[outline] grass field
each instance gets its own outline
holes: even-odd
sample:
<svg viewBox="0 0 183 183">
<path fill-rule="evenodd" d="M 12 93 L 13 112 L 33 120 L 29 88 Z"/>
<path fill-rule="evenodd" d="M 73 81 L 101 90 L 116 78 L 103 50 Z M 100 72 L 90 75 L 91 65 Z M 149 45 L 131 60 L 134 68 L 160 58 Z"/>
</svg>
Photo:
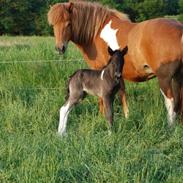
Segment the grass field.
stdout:
<svg viewBox="0 0 183 183">
<path fill-rule="evenodd" d="M 175 183 L 183 183 L 183 127 L 178 124 L 172 129 L 168 128 L 166 120 L 166 111 L 164 106 L 163 99 L 160 94 L 156 79 L 148 82 L 138 84 L 126 82 L 128 101 L 130 109 L 130 116 L 125 120 L 118 97 L 116 97 L 114 107 L 114 126 L 111 136 L 108 133 L 106 120 L 98 113 L 97 97 L 88 97 L 70 113 L 67 130 L 68 130 L 68 136 L 63 138 L 58 137 L 56 133 L 58 124 L 59 110 L 64 101 L 65 84 L 69 75 L 79 68 L 84 68 L 88 66 L 82 61 L 76 61 L 82 58 L 78 50 L 71 44 L 65 56 L 59 56 L 54 49 L 54 39 L 49 37 L 5 37 L 0 37 L 0 182 L 10 183 L 14 182 L 21 183 L 28 182 L 32 183 L 73 182 L 109 182 L 113 183 L 117 182 L 152 183 L 162 182 Z"/>
</svg>

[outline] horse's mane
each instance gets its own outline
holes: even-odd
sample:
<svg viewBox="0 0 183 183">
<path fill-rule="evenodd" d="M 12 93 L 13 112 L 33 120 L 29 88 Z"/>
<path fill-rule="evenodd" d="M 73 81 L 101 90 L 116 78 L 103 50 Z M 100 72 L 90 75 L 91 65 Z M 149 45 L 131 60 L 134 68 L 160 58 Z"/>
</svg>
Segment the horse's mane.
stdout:
<svg viewBox="0 0 183 183">
<path fill-rule="evenodd" d="M 93 39 L 97 34 L 106 20 L 107 19 L 111 16 L 114 16 L 118 18 L 123 20 L 130 21 L 127 15 L 116 10 L 107 8 L 108 7 L 104 7 L 98 3 L 89 2 L 81 1 L 74 2 L 72 1 L 71 20 L 73 35 L 72 40 L 77 43 L 87 44 L 93 40 Z M 58 22 L 66 19 L 66 11 L 64 11 L 68 3 L 58 3 L 53 6 L 50 10 L 48 14 L 48 20 L 49 24 L 54 25 Z"/>
</svg>

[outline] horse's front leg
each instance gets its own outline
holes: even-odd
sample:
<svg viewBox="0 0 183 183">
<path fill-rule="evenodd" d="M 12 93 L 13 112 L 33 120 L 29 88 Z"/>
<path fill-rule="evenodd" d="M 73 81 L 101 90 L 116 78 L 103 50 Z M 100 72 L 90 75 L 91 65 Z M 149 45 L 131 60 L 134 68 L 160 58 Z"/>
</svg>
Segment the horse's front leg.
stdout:
<svg viewBox="0 0 183 183">
<path fill-rule="evenodd" d="M 112 127 L 113 118 L 112 109 L 112 102 L 110 96 L 105 96 L 104 98 L 103 96 L 104 110 L 105 116 L 109 124 L 110 128 Z"/>
<path fill-rule="evenodd" d="M 120 85 L 119 94 L 123 108 L 124 114 L 126 119 L 127 117 L 128 119 L 129 113 L 129 111 L 126 98 L 125 89 L 125 84 L 123 79 L 120 80 Z"/>
</svg>

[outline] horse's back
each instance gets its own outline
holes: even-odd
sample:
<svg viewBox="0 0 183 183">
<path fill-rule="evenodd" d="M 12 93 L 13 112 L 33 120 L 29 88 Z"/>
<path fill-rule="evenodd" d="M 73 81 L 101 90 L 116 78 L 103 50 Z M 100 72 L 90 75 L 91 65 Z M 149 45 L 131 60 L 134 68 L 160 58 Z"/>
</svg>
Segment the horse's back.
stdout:
<svg viewBox="0 0 183 183">
<path fill-rule="evenodd" d="M 137 24 L 132 30 L 129 34 L 128 41 L 129 54 L 131 57 L 136 69 L 143 69 L 144 64 L 145 65 L 149 65 L 152 69 L 152 71 L 155 71 L 162 63 L 164 64 L 170 62 L 172 62 L 178 60 L 182 60 L 183 52 L 183 40 L 182 36 L 183 32 L 183 25 L 179 22 L 175 20 L 168 19 L 162 18 L 158 18 L 156 19 L 148 20 Z"/>
</svg>

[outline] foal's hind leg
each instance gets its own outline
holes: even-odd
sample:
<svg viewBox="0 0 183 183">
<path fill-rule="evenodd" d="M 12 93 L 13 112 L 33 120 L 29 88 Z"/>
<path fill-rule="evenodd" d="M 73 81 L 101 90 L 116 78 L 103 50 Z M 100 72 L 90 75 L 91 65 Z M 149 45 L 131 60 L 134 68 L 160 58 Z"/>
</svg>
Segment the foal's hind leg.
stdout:
<svg viewBox="0 0 183 183">
<path fill-rule="evenodd" d="M 72 107 L 72 105 L 69 99 L 61 108 L 60 111 L 59 123 L 58 130 L 58 134 L 60 135 L 64 135 L 66 132 L 66 125 L 68 117 L 68 115 Z"/>
<path fill-rule="evenodd" d="M 73 92 L 71 91 L 69 95 L 69 97 L 66 103 L 61 107 L 60 112 L 59 125 L 58 130 L 58 134 L 60 135 L 64 135 L 66 132 L 66 127 L 69 113 L 74 105 L 78 103 L 80 99 L 82 99 L 84 95 L 84 92 L 83 91 L 79 91 Z"/>
</svg>

